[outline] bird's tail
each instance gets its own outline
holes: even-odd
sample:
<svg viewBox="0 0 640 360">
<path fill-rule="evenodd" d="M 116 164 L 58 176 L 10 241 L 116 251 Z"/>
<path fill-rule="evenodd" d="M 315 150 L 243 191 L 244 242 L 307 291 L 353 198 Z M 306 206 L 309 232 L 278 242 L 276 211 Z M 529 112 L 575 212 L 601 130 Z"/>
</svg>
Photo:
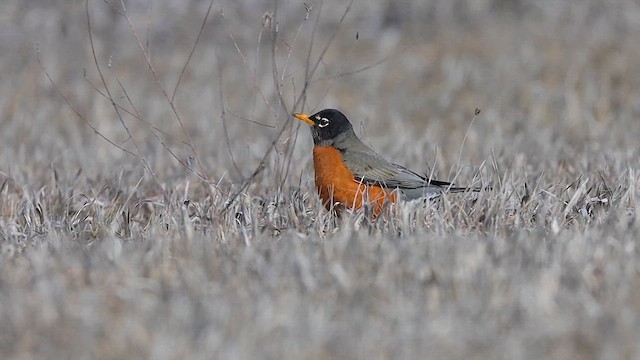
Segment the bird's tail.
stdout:
<svg viewBox="0 0 640 360">
<path fill-rule="evenodd" d="M 446 192 L 452 193 L 471 192 L 478 192 L 482 190 L 484 188 L 478 187 L 445 187 L 444 190 Z"/>
<path fill-rule="evenodd" d="M 478 192 L 482 190 L 482 187 L 464 187 L 454 186 L 454 184 L 449 182 L 441 181 L 437 180 L 427 179 L 427 186 L 432 186 L 434 185 L 439 187 L 445 192 L 453 193 L 470 192 Z"/>
</svg>

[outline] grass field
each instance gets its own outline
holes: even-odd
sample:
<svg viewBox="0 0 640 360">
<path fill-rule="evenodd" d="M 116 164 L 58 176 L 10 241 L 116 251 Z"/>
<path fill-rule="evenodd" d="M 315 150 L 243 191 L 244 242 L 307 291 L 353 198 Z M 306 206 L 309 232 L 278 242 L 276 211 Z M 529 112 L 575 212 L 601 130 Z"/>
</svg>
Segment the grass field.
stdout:
<svg viewBox="0 0 640 360">
<path fill-rule="evenodd" d="M 207 18 L 208 1 L 124 1 L 73 0 L 6 0 L 0 6 L 0 349 L 4 359 L 141 358 L 348 359 L 352 358 L 511 359 L 640 359 L 640 214 L 637 208 L 640 197 L 640 7 L 632 0 L 602 1 L 332 1 L 215 1 Z M 489 184 L 492 189 L 472 194 L 452 194 L 427 203 L 398 203 L 373 222 L 363 211 L 337 218 L 323 209 L 314 189 L 310 131 L 289 115 L 294 111 L 312 112 L 325 108 L 339 108 L 351 119 L 358 136 L 391 161 L 457 184 Z"/>
</svg>

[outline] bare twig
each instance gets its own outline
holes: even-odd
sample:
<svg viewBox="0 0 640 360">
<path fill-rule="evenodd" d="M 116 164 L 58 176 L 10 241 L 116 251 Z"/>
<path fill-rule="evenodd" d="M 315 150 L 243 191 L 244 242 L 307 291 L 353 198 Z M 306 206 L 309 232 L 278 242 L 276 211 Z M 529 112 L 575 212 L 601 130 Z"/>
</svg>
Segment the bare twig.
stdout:
<svg viewBox="0 0 640 360">
<path fill-rule="evenodd" d="M 39 50 L 38 48 L 36 51 L 36 59 L 41 69 L 47 78 L 49 82 L 53 87 L 57 94 L 62 97 L 65 103 L 76 115 L 76 116 L 91 128 L 94 133 L 107 142 L 123 152 L 129 155 L 135 156 L 137 155 L 117 144 L 103 134 L 76 109 L 69 98 L 63 94 L 61 90 L 56 83 L 52 78 L 48 71 L 43 64 L 40 57 Z"/>
<path fill-rule="evenodd" d="M 263 127 L 274 129 L 276 129 L 276 126 L 274 125 L 267 124 L 257 121 L 247 118 L 241 115 L 236 112 L 226 109 L 226 112 L 230 114 L 234 117 L 243 121 L 249 122 Z"/>
<path fill-rule="evenodd" d="M 228 130 L 226 122 L 226 111 L 224 99 L 223 87 L 224 73 L 220 59 L 217 62 L 218 66 L 219 76 L 219 86 L 220 108 L 220 117 L 223 127 L 223 132 L 225 137 L 226 145 L 228 152 L 235 170 L 242 179 L 244 177 L 236 162 L 235 158 L 231 149 L 231 142 L 229 138 Z"/>
<path fill-rule="evenodd" d="M 150 55 L 146 50 L 127 12 L 124 0 L 121 0 L 121 5 L 123 10 L 120 14 L 124 17 L 135 40 L 139 47 L 147 65 L 158 87 L 167 101 L 174 117 L 178 122 L 187 140 L 187 143 L 191 151 L 195 157 L 202 175 L 207 183 L 210 184 L 207 174 L 198 152 L 193 144 L 191 137 L 175 105 L 168 93 L 162 84 L 156 71 L 151 61 Z M 209 186 L 207 188 L 213 198 L 213 192 L 212 194 Z M 202 21 L 206 22 L 207 18 Z"/>
<path fill-rule="evenodd" d="M 108 99 L 111 103 L 121 124 L 125 130 L 128 136 L 131 140 L 138 153 L 138 157 L 145 168 L 159 186 L 160 190 L 162 188 L 154 172 L 149 165 L 137 143 L 133 137 L 130 130 L 126 124 L 118 106 L 116 106 L 116 102 L 112 95 L 103 73 L 97 57 L 93 38 L 93 34 L 89 9 L 89 0 L 85 0 L 85 9 L 87 21 L 87 28 L 92 56 L 95 66 L 105 90 Z M 169 200 L 167 194 L 162 190 L 165 200 Z"/>
<path fill-rule="evenodd" d="M 202 35 L 204 31 L 206 23 L 208 19 L 215 0 L 211 0 L 207 9 L 205 16 L 193 45 L 180 73 L 179 77 L 174 88 L 170 101 L 173 102 L 175 98 L 177 92 L 181 81 L 183 77 L 195 51 Z"/>
<path fill-rule="evenodd" d="M 456 171 L 454 176 L 451 182 L 452 184 L 448 188 L 452 187 L 455 180 L 459 175 L 461 171 L 460 162 L 461 162 L 461 158 L 465 143 L 468 136 L 469 131 L 475 120 L 480 113 L 481 111 L 480 109 L 476 108 L 474 112 L 474 115 L 471 120 L 467 128 L 461 144 L 456 165 Z"/>
</svg>

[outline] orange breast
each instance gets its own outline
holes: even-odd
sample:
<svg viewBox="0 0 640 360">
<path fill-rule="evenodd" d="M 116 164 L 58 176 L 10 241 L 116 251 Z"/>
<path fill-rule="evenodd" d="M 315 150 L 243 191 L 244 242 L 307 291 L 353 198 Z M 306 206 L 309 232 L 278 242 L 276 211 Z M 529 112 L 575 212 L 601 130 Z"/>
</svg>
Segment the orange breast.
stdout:
<svg viewBox="0 0 640 360">
<path fill-rule="evenodd" d="M 365 201 L 374 206 L 374 215 L 377 215 L 387 201 L 396 202 L 396 195 L 390 191 L 379 186 L 374 186 L 362 184 L 354 179 L 354 175 L 345 165 L 339 151 L 333 147 L 329 146 L 314 146 L 313 153 L 315 176 L 315 183 L 319 194 L 326 208 L 330 209 L 332 206 L 338 210 L 342 207 L 359 209 Z"/>
</svg>

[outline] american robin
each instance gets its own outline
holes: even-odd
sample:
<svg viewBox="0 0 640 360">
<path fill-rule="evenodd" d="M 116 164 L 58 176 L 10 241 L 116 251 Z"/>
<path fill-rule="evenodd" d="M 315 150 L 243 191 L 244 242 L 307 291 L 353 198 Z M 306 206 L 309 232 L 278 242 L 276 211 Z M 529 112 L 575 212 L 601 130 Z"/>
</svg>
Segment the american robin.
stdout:
<svg viewBox="0 0 640 360">
<path fill-rule="evenodd" d="M 378 214 L 386 202 L 397 202 L 398 192 L 407 200 L 422 198 L 434 198 L 445 192 L 479 191 L 479 188 L 456 187 L 448 182 L 428 179 L 402 166 L 389 162 L 366 145 L 357 137 L 349 120 L 340 111 L 333 109 L 326 109 L 311 115 L 296 113 L 292 116 L 312 126 L 311 130 L 314 143 L 313 154 L 315 177 L 315 184 L 325 207 L 339 210 L 344 207 L 358 209 L 367 202 L 373 206 L 374 215 Z"/>
</svg>

